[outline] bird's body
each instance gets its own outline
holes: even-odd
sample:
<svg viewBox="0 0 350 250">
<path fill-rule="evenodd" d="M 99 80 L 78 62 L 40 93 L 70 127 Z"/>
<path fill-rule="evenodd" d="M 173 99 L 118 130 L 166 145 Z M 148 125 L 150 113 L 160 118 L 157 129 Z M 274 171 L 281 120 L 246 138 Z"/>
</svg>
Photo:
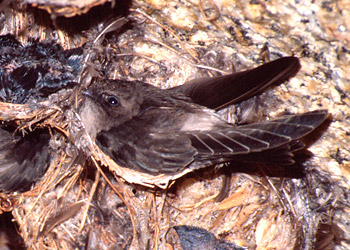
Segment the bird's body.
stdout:
<svg viewBox="0 0 350 250">
<path fill-rule="evenodd" d="M 87 132 L 95 139 L 98 146 L 117 163 L 121 166 L 152 175 L 165 174 L 176 174 L 189 168 L 196 169 L 233 160 L 241 155 L 263 152 L 285 146 L 296 141 L 312 131 L 326 119 L 328 111 L 322 110 L 282 118 L 270 121 L 240 126 L 228 123 L 219 116 L 215 111 L 194 103 L 182 93 L 177 91 L 160 89 L 142 82 L 134 81 L 109 80 L 101 82 L 97 80 L 85 93 L 85 100 L 81 109 L 82 121 L 86 124 Z M 94 121 L 89 117 L 85 117 L 84 113 L 94 113 Z M 285 163 L 291 163 L 291 157 L 285 158 Z M 290 150 L 286 146 L 285 151 Z"/>
<path fill-rule="evenodd" d="M 49 146 L 50 134 L 47 129 L 39 129 L 27 135 L 20 135 L 15 133 L 12 129 L 8 130 L 3 127 L 0 130 L 0 190 L 13 191 L 25 191 L 29 185 L 40 178 L 45 172 L 51 158 L 51 151 Z"/>
</svg>

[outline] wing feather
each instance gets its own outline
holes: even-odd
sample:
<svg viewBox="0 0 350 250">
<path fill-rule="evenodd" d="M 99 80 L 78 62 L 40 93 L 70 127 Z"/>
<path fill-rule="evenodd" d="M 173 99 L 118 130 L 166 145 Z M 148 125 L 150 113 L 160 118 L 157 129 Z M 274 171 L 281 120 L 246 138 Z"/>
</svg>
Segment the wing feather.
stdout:
<svg viewBox="0 0 350 250">
<path fill-rule="evenodd" d="M 24 191 L 29 189 L 32 184 L 44 174 L 48 166 L 50 159 L 49 145 L 50 135 L 47 130 L 35 131 L 23 137 L 21 136 L 0 128 L 0 190 L 5 191 Z"/>
<path fill-rule="evenodd" d="M 288 156 L 292 155 L 291 146 L 298 144 L 298 140 L 311 132 L 325 120 L 327 116 L 327 111 L 322 110 L 302 114 L 284 117 L 275 120 L 241 126 L 219 126 L 217 130 L 213 129 L 193 131 L 173 130 L 162 130 L 157 132 L 146 126 L 140 126 L 138 119 L 134 119 L 123 125 L 109 130 L 100 132 L 96 137 L 96 141 L 99 147 L 119 164 L 125 167 L 155 175 L 161 173 L 176 173 L 187 167 L 199 168 L 212 164 L 222 163 L 245 155 L 249 158 L 249 154 L 254 154 L 255 159 L 265 159 L 260 153 L 270 153 L 272 157 L 276 153 Z M 281 157 L 280 162 L 291 162 L 288 157 L 285 161 Z"/>
</svg>

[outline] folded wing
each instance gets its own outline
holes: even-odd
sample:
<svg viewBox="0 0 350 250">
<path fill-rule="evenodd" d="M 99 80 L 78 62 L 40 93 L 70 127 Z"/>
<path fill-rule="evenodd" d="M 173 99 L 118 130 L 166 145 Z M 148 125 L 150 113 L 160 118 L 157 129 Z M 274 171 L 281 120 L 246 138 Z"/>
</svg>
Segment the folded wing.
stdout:
<svg viewBox="0 0 350 250">
<path fill-rule="evenodd" d="M 323 110 L 319 110 L 302 114 L 284 117 L 275 120 L 241 126 L 234 126 L 222 129 L 203 131 L 173 131 L 157 133 L 147 133 L 148 129 L 139 127 L 131 121 L 125 126 L 111 129 L 107 131 L 103 131 L 97 135 L 96 142 L 100 148 L 121 166 L 155 175 L 161 173 L 168 173 L 175 174 L 187 167 L 194 168 L 199 168 L 232 160 L 239 156 L 259 153 L 267 151 L 271 153 L 280 151 L 284 152 L 288 152 L 290 145 L 297 145 L 297 140 L 311 132 L 327 118 L 327 111 Z"/>
<path fill-rule="evenodd" d="M 300 149 L 301 144 L 298 144 L 297 141 L 311 132 L 322 123 L 327 118 L 328 114 L 326 110 L 318 110 L 302 114 L 287 116 L 279 119 L 246 125 L 236 127 L 232 129 L 226 129 L 215 131 L 204 131 L 188 134 L 192 144 L 198 152 L 195 158 L 198 162 L 210 160 L 217 163 L 226 159 L 234 159 L 235 156 L 252 154 L 262 152 L 271 153 L 271 158 L 276 151 L 282 153 L 291 149 L 291 147 Z"/>
<path fill-rule="evenodd" d="M 300 63 L 298 58 L 290 56 L 292 57 L 283 57 L 274 61 L 264 64 L 256 68 L 241 72 L 237 72 L 227 75 L 208 78 L 200 78 L 170 89 L 170 91 L 175 91 L 180 92 L 189 97 L 195 103 L 212 109 L 219 110 L 230 105 L 239 103 L 261 93 L 269 87 L 271 86 L 280 84 L 287 80 L 298 72 L 300 68 Z"/>
</svg>

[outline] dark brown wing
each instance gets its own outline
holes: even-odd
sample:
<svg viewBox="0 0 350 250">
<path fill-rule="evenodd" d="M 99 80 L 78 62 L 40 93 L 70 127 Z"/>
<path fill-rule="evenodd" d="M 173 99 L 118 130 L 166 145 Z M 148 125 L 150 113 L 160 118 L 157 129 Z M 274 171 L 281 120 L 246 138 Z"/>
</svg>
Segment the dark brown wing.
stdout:
<svg viewBox="0 0 350 250">
<path fill-rule="evenodd" d="M 277 85 L 282 83 L 287 80 L 298 72 L 300 68 L 300 63 L 298 58 L 294 57 L 284 57 L 262 65 L 256 68 L 241 72 L 232 73 L 228 75 L 209 78 L 199 78 L 168 90 L 180 92 L 191 98 L 194 103 L 213 109 L 219 110 L 230 105 L 238 103 L 248 99 L 261 93 L 269 87 L 273 85 Z"/>
<path fill-rule="evenodd" d="M 311 132 L 327 118 L 327 111 L 323 110 L 319 110 L 302 114 L 285 117 L 271 121 L 241 126 L 234 126 L 216 130 L 198 131 L 187 131 L 171 130 L 159 133 L 155 132 L 150 132 L 149 128 L 142 126 L 135 119 L 121 126 L 99 133 L 96 139 L 98 146 L 115 161 L 122 166 L 130 168 L 135 170 L 152 174 L 167 173 L 175 174 L 186 167 L 200 168 L 209 165 L 216 164 L 231 160 L 236 156 L 267 151 L 273 152 L 274 149 L 282 148 L 282 150 L 287 150 L 290 148 L 285 146 L 297 140 Z"/>
<path fill-rule="evenodd" d="M 156 175 L 160 173 L 174 173 L 178 172 L 186 166 L 191 164 L 196 154 L 196 149 L 192 147 L 190 139 L 185 134 L 167 133 L 149 133 L 147 128 L 140 126 L 132 121 L 122 126 L 105 131 L 100 132 L 96 138 L 97 145 L 118 164 L 125 167 L 142 172 Z"/>
<path fill-rule="evenodd" d="M 49 151 L 49 145 L 50 135 L 47 130 L 35 131 L 24 137 L 18 135 L 14 135 L 13 133 L 3 129 L 0 129 L 0 191 L 25 191 L 29 189 L 32 183 L 39 179 L 45 172 L 49 163 L 50 158 Z"/>
<path fill-rule="evenodd" d="M 322 123 L 324 122 L 328 115 L 327 110 L 318 110 L 301 114 L 288 116 L 270 121 L 240 126 L 234 128 L 215 131 L 203 131 L 188 134 L 191 139 L 192 144 L 198 152 L 195 158 L 196 161 L 201 162 L 209 161 L 214 163 L 218 163 L 226 160 L 233 159 L 237 156 L 244 155 L 248 155 L 258 153 L 266 153 L 271 155 L 273 161 L 274 154 L 284 154 L 296 146 L 299 150 L 301 145 L 297 143 L 297 140 L 303 137 L 311 132 Z"/>
</svg>

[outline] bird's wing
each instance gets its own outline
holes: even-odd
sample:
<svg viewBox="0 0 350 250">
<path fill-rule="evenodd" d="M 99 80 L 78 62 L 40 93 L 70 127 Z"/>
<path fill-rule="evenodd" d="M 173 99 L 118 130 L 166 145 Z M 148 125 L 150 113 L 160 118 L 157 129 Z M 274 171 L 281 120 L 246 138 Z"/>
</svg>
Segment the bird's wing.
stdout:
<svg viewBox="0 0 350 250">
<path fill-rule="evenodd" d="M 176 173 L 192 162 L 196 153 L 196 149 L 192 147 L 190 139 L 185 134 L 167 133 L 148 133 L 148 129 L 138 126 L 136 129 L 130 121 L 126 126 L 121 126 L 105 131 L 100 132 L 96 137 L 96 142 L 99 147 L 117 163 L 122 166 L 145 173 L 156 175 L 160 173 Z"/>
<path fill-rule="evenodd" d="M 256 68 L 241 72 L 232 73 L 228 75 L 208 78 L 199 78 L 168 90 L 180 92 L 191 98 L 194 103 L 213 109 L 219 110 L 230 105 L 239 103 L 261 93 L 269 87 L 273 85 L 277 85 L 282 83 L 287 80 L 298 72 L 300 68 L 300 63 L 298 58 L 294 57 L 284 57 L 262 65 Z"/>
<path fill-rule="evenodd" d="M 302 114 L 289 116 L 271 121 L 241 126 L 215 130 L 197 131 L 177 131 L 155 132 L 149 133 L 149 128 L 138 126 L 137 121 L 131 121 L 127 124 L 105 131 L 100 132 L 96 138 L 96 142 L 99 147 L 115 161 L 122 166 L 146 173 L 152 174 L 167 173 L 176 173 L 188 166 L 194 163 L 191 167 L 198 168 L 213 164 L 221 163 L 233 159 L 237 156 L 258 153 L 266 151 L 275 152 L 280 148 L 284 151 L 289 150 L 288 144 L 293 142 L 310 133 L 326 119 L 327 115 L 327 111 L 323 110 L 319 110 Z"/>
<path fill-rule="evenodd" d="M 233 129 L 226 129 L 215 131 L 202 131 L 188 134 L 192 144 L 197 149 L 196 161 L 202 162 L 208 160 L 215 163 L 229 159 L 233 159 L 242 155 L 247 155 L 246 159 L 249 159 L 249 155 L 253 156 L 257 153 L 269 153 L 273 160 L 274 154 L 284 154 L 293 149 L 300 149 L 301 144 L 298 144 L 297 141 L 311 132 L 317 127 L 324 122 L 328 115 L 327 110 L 318 110 L 301 114 L 287 116 L 277 119 L 269 121 L 234 127 Z M 258 160 L 260 155 L 256 155 Z"/>
<path fill-rule="evenodd" d="M 45 173 L 50 160 L 49 147 L 50 134 L 46 131 L 34 132 L 23 137 L 19 135 L 15 135 L 7 130 L 0 128 L 0 191 L 25 191 L 29 189 L 32 183 L 33 183 Z"/>
</svg>

